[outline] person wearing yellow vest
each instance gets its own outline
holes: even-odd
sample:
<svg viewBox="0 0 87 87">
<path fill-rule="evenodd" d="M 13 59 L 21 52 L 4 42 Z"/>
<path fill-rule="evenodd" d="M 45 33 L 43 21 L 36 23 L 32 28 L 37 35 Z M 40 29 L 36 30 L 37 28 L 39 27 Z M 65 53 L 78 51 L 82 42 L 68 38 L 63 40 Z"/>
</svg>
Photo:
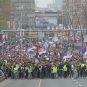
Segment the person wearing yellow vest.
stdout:
<svg viewBox="0 0 87 87">
<path fill-rule="evenodd" d="M 18 68 L 16 67 L 13 68 L 14 79 L 18 79 Z"/>
<path fill-rule="evenodd" d="M 52 65 L 51 69 L 52 77 L 52 78 L 56 78 L 57 76 L 58 69 L 56 65 Z"/>
<path fill-rule="evenodd" d="M 14 76 L 14 66 L 12 64 L 11 69 L 11 77 L 13 80 Z"/>
<path fill-rule="evenodd" d="M 3 63 L 4 66 L 7 66 L 8 62 L 7 60 L 4 60 Z"/>
<path fill-rule="evenodd" d="M 86 73 L 86 77 L 87 75 L 87 63 L 86 66 L 86 71 L 85 69 Z"/>
<path fill-rule="evenodd" d="M 7 69 L 8 65 L 8 61 L 6 59 L 2 61 L 4 62 L 2 63 L 3 67 L 3 71 L 6 78 L 8 77 L 8 67 Z"/>
<path fill-rule="evenodd" d="M 29 66 L 28 71 L 29 75 L 28 73 L 28 78 L 32 79 L 30 78 L 32 78 L 32 74 L 33 68 L 32 66 Z"/>
<path fill-rule="evenodd" d="M 85 63 L 81 63 L 80 68 L 81 66 L 80 75 L 81 77 L 85 77 L 86 75 L 86 64 Z"/>
<path fill-rule="evenodd" d="M 81 65 L 81 68 L 84 68 L 85 66 L 85 64 L 83 62 Z"/>
<path fill-rule="evenodd" d="M 64 74 L 64 78 L 68 77 L 67 76 L 67 71 L 68 69 L 66 64 L 64 64 L 63 68 Z"/>
</svg>

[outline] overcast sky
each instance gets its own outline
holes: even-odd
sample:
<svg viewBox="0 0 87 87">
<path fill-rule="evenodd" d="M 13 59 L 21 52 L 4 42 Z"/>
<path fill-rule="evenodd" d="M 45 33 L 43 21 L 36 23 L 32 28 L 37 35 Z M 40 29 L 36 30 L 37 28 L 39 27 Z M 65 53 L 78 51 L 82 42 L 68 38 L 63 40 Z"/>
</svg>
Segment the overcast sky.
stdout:
<svg viewBox="0 0 87 87">
<path fill-rule="evenodd" d="M 37 3 L 38 7 L 45 8 L 46 8 L 49 3 L 52 3 L 56 0 L 35 0 L 39 2 Z M 57 0 L 58 4 L 59 9 L 60 8 L 62 3 L 62 0 Z"/>
</svg>

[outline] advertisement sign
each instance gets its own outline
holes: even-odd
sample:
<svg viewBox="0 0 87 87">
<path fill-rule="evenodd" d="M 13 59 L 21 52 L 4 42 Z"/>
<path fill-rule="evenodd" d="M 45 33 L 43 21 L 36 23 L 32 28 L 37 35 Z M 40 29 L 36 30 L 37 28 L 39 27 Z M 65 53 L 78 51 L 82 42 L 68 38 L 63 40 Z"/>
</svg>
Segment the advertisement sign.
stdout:
<svg viewBox="0 0 87 87">
<path fill-rule="evenodd" d="M 57 18 L 56 17 L 52 17 L 44 16 L 45 17 L 41 16 L 37 16 L 36 19 L 36 26 L 56 26 L 57 24 Z"/>
</svg>

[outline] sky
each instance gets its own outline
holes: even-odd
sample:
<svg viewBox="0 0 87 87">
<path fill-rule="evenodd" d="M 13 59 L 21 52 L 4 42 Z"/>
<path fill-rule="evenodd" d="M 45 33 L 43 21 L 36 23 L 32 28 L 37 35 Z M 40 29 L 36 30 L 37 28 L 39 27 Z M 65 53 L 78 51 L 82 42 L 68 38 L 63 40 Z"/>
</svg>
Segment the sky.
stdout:
<svg viewBox="0 0 87 87">
<path fill-rule="evenodd" d="M 37 0 L 35 0 L 39 2 L 36 3 L 37 6 L 42 8 L 46 8 L 49 3 L 53 3 L 55 0 Z M 58 8 L 60 8 L 62 4 L 62 0 L 56 0 L 58 2 L 58 6 L 57 4 Z"/>
</svg>

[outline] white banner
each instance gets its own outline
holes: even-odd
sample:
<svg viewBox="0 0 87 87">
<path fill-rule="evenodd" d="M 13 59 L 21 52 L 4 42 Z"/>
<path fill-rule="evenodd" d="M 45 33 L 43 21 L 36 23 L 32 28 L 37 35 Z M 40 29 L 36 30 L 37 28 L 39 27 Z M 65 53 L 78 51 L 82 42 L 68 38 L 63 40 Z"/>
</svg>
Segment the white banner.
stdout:
<svg viewBox="0 0 87 87">
<path fill-rule="evenodd" d="M 83 58 L 87 59 L 87 51 L 83 54 Z"/>
<path fill-rule="evenodd" d="M 83 38 L 84 38 L 84 42 L 87 42 L 87 35 L 84 35 Z"/>
</svg>

